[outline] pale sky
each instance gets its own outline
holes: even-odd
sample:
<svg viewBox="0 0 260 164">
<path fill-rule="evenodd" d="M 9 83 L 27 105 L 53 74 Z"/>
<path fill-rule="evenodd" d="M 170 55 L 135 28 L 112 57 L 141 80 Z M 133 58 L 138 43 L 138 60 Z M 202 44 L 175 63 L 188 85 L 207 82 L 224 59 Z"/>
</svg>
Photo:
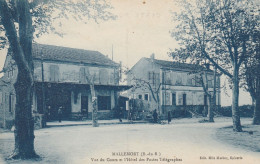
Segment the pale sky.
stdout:
<svg viewBox="0 0 260 164">
<path fill-rule="evenodd" d="M 179 8 L 174 5 L 173 0 L 147 0 L 143 4 L 144 0 L 111 0 L 111 3 L 114 9 L 110 11 L 117 15 L 117 19 L 97 24 L 91 21 L 87 24 L 83 24 L 72 20 L 64 22 L 62 29 L 62 31 L 67 34 L 62 38 L 56 35 L 44 35 L 35 41 L 39 43 L 46 44 L 91 50 L 96 50 L 111 58 L 112 52 L 112 44 L 113 46 L 113 55 L 116 62 L 122 61 L 123 65 L 130 68 L 139 60 L 143 57 L 148 57 L 153 53 L 155 53 L 155 59 L 172 60 L 166 53 L 171 49 L 177 47 L 176 41 L 170 36 L 170 31 L 173 27 L 173 23 L 171 20 L 171 15 L 170 11 L 175 11 Z M 249 94 L 245 93 L 241 89 L 240 104 L 250 104 L 251 102 Z M 223 90 L 222 93 L 222 106 L 231 105 L 231 98 L 225 95 Z M 3 49 L 0 53 L 0 68 L 2 68 L 5 58 L 6 51 Z M 228 91 L 230 96 L 232 92 Z"/>
</svg>

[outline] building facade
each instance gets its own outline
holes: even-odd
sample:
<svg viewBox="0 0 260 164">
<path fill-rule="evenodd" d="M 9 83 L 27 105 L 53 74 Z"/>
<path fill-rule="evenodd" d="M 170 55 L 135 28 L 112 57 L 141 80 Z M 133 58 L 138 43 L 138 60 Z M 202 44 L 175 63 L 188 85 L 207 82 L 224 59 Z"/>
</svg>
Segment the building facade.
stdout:
<svg viewBox="0 0 260 164">
<path fill-rule="evenodd" d="M 127 79 L 128 85 L 132 85 L 136 86 L 128 90 L 128 95 L 130 98 L 139 99 L 150 102 L 152 104 L 150 110 L 158 109 L 163 114 L 167 113 L 167 111 L 172 111 L 178 109 L 188 109 L 196 107 L 203 108 L 209 104 L 207 97 L 203 89 L 202 84 L 199 80 L 200 76 L 199 72 L 196 72 L 196 69 L 198 69 L 198 65 L 182 63 L 160 60 L 155 59 L 154 54 L 149 58 L 143 58 L 138 61 L 127 73 Z M 213 92 L 213 78 L 214 76 L 213 71 L 209 70 L 207 73 L 207 77 L 208 81 L 209 91 Z M 220 76 L 221 75 L 217 74 L 217 80 L 216 104 L 219 105 L 221 104 L 220 93 Z"/>
<path fill-rule="evenodd" d="M 97 99 L 99 119 L 113 118 L 113 110 L 116 106 L 119 92 L 130 87 L 119 85 L 120 75 L 120 64 L 116 63 L 97 51 L 93 51 L 56 46 L 37 44 L 33 44 L 32 51 L 34 66 L 34 83 L 33 102 L 32 109 L 34 113 L 39 113 L 45 115 L 48 120 L 57 120 L 58 110 L 60 107 L 62 110 L 63 119 L 91 118 L 92 114 L 92 96 L 90 90 L 90 85 L 94 85 L 95 95 Z M 12 85 L 16 79 L 17 70 L 15 65 L 11 64 L 13 61 L 11 57 L 11 53 L 8 53 L 4 67 L 5 70 L 10 70 L 5 72 L 3 79 L 11 84 L 5 93 L 11 95 L 11 99 L 15 99 L 15 93 Z M 15 100 L 9 100 L 11 104 L 15 104 Z"/>
</svg>

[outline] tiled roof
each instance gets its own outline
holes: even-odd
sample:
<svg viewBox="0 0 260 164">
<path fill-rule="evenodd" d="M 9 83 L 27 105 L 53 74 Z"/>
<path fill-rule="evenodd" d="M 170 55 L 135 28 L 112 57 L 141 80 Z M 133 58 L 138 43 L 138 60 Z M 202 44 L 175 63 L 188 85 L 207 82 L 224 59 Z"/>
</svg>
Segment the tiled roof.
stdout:
<svg viewBox="0 0 260 164">
<path fill-rule="evenodd" d="M 193 71 L 200 69 L 206 69 L 200 65 L 194 64 L 183 63 L 170 61 L 162 60 L 147 58 L 145 59 L 150 60 L 148 61 L 152 62 L 152 59 L 154 63 L 162 67 L 162 68 L 169 69 L 184 70 L 195 70 Z"/>
<path fill-rule="evenodd" d="M 93 51 L 80 49 L 64 47 L 51 45 L 37 44 L 33 44 L 32 47 L 32 54 L 34 59 L 39 59 L 56 61 L 71 62 L 82 63 L 99 65 L 112 66 L 118 66 L 120 65 L 116 63 L 104 55 L 97 51 Z"/>
</svg>

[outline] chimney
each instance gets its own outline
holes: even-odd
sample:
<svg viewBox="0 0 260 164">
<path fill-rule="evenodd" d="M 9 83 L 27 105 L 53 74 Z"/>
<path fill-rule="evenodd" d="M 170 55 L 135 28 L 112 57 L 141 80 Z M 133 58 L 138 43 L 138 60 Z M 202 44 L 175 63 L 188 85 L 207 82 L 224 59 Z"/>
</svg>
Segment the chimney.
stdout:
<svg viewBox="0 0 260 164">
<path fill-rule="evenodd" d="M 155 54 L 153 52 L 150 56 L 150 57 L 153 61 L 155 58 Z"/>
</svg>

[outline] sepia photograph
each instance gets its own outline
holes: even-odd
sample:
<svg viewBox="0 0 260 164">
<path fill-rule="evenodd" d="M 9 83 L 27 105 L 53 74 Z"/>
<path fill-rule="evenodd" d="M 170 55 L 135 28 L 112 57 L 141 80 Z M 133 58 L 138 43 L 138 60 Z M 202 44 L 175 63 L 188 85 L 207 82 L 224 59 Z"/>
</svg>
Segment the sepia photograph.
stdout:
<svg viewBox="0 0 260 164">
<path fill-rule="evenodd" d="M 260 164 L 260 11 L 260 2 L 256 0 L 0 0 L 0 164 L 172 164 Z"/>
</svg>

